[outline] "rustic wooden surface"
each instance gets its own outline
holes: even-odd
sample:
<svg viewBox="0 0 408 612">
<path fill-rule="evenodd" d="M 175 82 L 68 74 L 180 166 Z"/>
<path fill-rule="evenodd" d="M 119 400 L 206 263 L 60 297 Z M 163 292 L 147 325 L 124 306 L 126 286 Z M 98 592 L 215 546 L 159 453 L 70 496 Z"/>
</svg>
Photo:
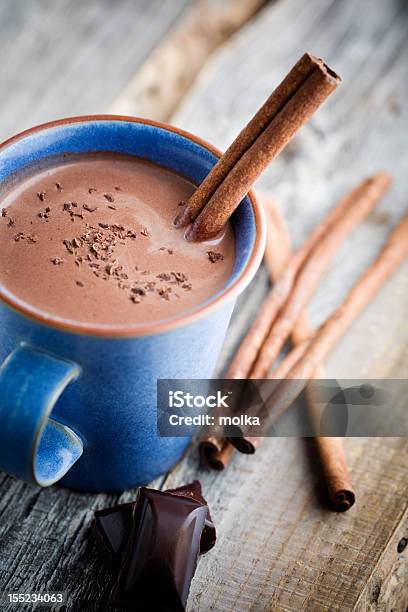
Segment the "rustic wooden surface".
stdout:
<svg viewBox="0 0 408 612">
<path fill-rule="evenodd" d="M 111 107 L 111 112 L 128 115 L 145 116 L 158 120 L 168 120 L 185 94 L 191 86 L 210 54 L 242 26 L 265 4 L 267 0 L 197 0 L 179 21 L 178 25 L 164 38 Z"/>
<path fill-rule="evenodd" d="M 13 2 L 6 1 L 0 2 L 0 78 L 2 97 L 0 109 L 0 139 L 4 138 L 28 127 L 59 117 L 91 113 L 104 112 L 125 86 L 161 38 L 190 5 L 192 0 L 179 0 L 175 2 L 159 0 L 36 0 Z"/>
<path fill-rule="evenodd" d="M 281 77 L 305 49 L 324 56 L 345 79 L 343 86 L 265 174 L 260 184 L 276 195 L 297 243 L 338 196 L 365 175 L 382 168 L 393 171 L 396 179 L 393 191 L 383 204 L 347 243 L 337 258 L 310 308 L 314 325 L 326 316 L 377 251 L 390 227 L 408 207 L 406 184 L 407 153 L 406 149 L 407 99 L 406 59 L 408 50 L 406 3 L 397 0 L 323 1 L 278 0 L 265 8 L 211 59 L 174 117 L 174 122 L 225 148 Z M 357 495 L 357 505 L 347 514 L 335 515 L 325 508 L 312 443 L 299 439 L 268 439 L 254 457 L 236 456 L 225 473 L 210 472 L 199 466 L 195 449 L 169 474 L 153 484 L 166 489 L 199 476 L 217 523 L 219 538 L 216 548 L 200 560 L 188 603 L 190 611 L 259 611 L 336 610 L 405 611 L 408 603 L 408 548 L 398 553 L 398 543 L 408 535 L 408 442 L 403 439 L 347 439 L 346 450 Z M 97 557 L 88 531 L 94 510 L 118 501 L 118 496 L 81 495 L 56 487 L 43 490 L 0 476 L 0 588 L 15 591 L 65 590 L 69 600 L 68 610 L 107 610 L 109 578 Z M 329 375 L 338 377 L 408 377 L 407 272 L 405 265 L 347 335 L 327 364 Z M 238 304 L 220 363 L 222 368 L 257 309 L 267 286 L 267 274 L 262 270 Z M 119 496 L 121 501 L 134 498 L 134 490 Z"/>
</svg>

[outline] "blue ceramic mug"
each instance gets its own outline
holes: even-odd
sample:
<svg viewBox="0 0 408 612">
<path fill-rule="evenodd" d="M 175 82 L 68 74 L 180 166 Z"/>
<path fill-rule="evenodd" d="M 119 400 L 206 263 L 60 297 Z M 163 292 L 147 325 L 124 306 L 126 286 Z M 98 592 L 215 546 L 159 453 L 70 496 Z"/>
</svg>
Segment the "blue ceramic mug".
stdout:
<svg viewBox="0 0 408 612">
<path fill-rule="evenodd" d="M 233 272 L 224 288 L 197 308 L 162 322 L 124 326 L 83 324 L 52 316 L 20 300 L 0 284 L 0 468 L 18 478 L 45 486 L 60 481 L 71 488 L 95 492 L 121 490 L 147 482 L 172 467 L 182 455 L 190 440 L 186 438 L 160 438 L 157 433 L 156 384 L 158 378 L 211 378 L 222 345 L 236 298 L 253 277 L 260 263 L 264 247 L 265 227 L 261 209 L 252 192 L 243 201 L 233 217 L 236 246 L 236 260 Z M 91 116 L 56 121 L 27 131 L 0 145 L 0 184 L 29 165 L 54 155 L 84 152 L 110 151 L 142 157 L 183 175 L 196 184 L 200 183 L 221 154 L 206 142 L 174 127 L 140 119 L 111 116 Z"/>
</svg>

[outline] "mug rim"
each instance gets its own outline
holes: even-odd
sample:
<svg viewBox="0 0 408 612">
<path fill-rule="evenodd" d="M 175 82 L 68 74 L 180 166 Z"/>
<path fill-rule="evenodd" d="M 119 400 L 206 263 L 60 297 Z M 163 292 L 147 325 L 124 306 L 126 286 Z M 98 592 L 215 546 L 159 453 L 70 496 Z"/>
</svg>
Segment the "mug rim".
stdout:
<svg viewBox="0 0 408 612">
<path fill-rule="evenodd" d="M 231 285 L 224 289 L 214 299 L 210 297 L 208 302 L 191 310 L 157 322 L 139 323 L 122 326 L 103 324 L 88 324 L 61 318 L 19 301 L 11 292 L 5 292 L 4 287 L 0 284 L 0 300 L 20 314 L 39 323 L 60 331 L 84 335 L 109 338 L 122 338 L 154 335 L 170 331 L 193 323 L 217 309 L 224 303 L 238 297 L 249 283 L 255 274 L 262 260 L 266 237 L 266 224 L 262 207 L 252 188 L 247 195 L 254 213 L 255 239 L 249 259 L 238 277 Z M 70 117 L 51 121 L 27 129 L 7 139 L 0 144 L 0 154 L 9 146 L 29 136 L 51 128 L 78 123 L 90 123 L 95 121 L 128 122 L 151 126 L 174 133 L 189 140 L 210 152 L 218 158 L 222 156 L 222 152 L 216 147 L 200 137 L 178 127 L 159 121 L 123 115 L 107 114 L 95 114 Z"/>
</svg>

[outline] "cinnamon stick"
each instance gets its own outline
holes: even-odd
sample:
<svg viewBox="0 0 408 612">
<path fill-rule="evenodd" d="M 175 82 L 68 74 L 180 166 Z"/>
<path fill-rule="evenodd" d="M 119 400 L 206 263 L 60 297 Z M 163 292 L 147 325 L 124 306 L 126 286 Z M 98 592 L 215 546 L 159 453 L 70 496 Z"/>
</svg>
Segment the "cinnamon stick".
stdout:
<svg viewBox="0 0 408 612">
<path fill-rule="evenodd" d="M 185 227 L 194 221 L 234 166 L 242 156 L 253 144 L 267 126 L 300 87 L 315 68 L 315 58 L 309 54 L 304 54 L 284 79 L 273 92 L 229 147 L 225 153 L 218 161 L 190 198 L 186 207 L 178 215 L 175 220 L 176 227 Z"/>
<path fill-rule="evenodd" d="M 212 469 L 219 471 L 223 470 L 229 462 L 235 451 L 234 447 L 228 440 L 210 436 L 200 441 L 199 446 L 200 457 L 204 464 L 205 464 Z"/>
<path fill-rule="evenodd" d="M 347 197 L 351 205 L 348 209 L 348 213 L 341 218 L 331 232 L 327 234 L 313 250 L 310 256 L 305 262 L 297 277 L 292 291 L 271 327 L 250 373 L 251 378 L 260 379 L 266 376 L 271 366 L 277 358 L 285 342 L 288 338 L 298 319 L 312 297 L 322 276 L 327 269 L 334 255 L 344 240 L 357 224 L 361 222 L 373 209 L 390 185 L 390 177 L 383 173 L 379 173 L 356 187 Z"/>
<path fill-rule="evenodd" d="M 325 482 L 331 506 L 335 511 L 347 511 L 355 504 L 355 495 L 351 481 L 345 456 L 342 437 L 326 437 L 316 436 L 314 440 Z M 266 264 L 272 278 L 276 276 L 275 267 L 275 261 L 282 257 L 282 249 L 290 255 L 290 237 L 287 227 L 273 202 L 265 194 L 262 198 L 268 222 L 267 228 L 273 227 L 275 236 L 279 235 L 280 241 L 274 240 L 269 231 L 265 252 L 265 258 Z M 284 379 L 295 364 L 307 349 L 313 332 L 306 313 L 303 312 L 291 334 L 291 339 L 294 347 L 291 353 L 292 359 L 288 357 L 274 373 L 274 377 Z M 307 385 L 304 391 L 309 414 L 313 425 L 314 431 L 318 431 L 316 406 L 312 385 Z M 319 364 L 313 373 L 312 378 L 317 380 L 325 378 L 324 366 Z"/>
<path fill-rule="evenodd" d="M 284 269 L 288 259 L 288 255 L 290 251 L 290 238 L 285 226 L 282 226 L 283 221 L 281 216 L 275 207 L 271 205 L 270 199 L 266 194 L 260 198 L 268 203 L 265 207 L 267 214 L 267 237 L 264 258 L 267 263 L 267 267 L 270 273 L 271 281 L 274 282 L 278 279 Z M 201 460 L 209 467 L 216 470 L 222 470 L 227 466 L 235 451 L 236 450 L 231 442 L 226 439 L 218 438 L 214 436 L 209 436 L 202 439 L 199 444 L 199 449 Z M 257 441 L 250 439 L 248 447 L 248 452 L 254 452 Z"/>
<path fill-rule="evenodd" d="M 193 226 L 185 233 L 188 240 L 206 240 L 214 237 L 219 233 L 250 188 L 270 162 L 279 154 L 300 128 L 337 87 L 341 80 L 323 61 L 309 54 L 305 54 L 298 62 L 245 128 L 197 189 L 188 202 L 186 208 L 175 220 L 176 226 L 181 227 L 193 221 Z"/>
<path fill-rule="evenodd" d="M 302 292 L 296 304 L 307 303 L 311 293 L 307 294 L 308 289 L 306 285 L 306 294 L 302 294 L 307 282 L 312 279 L 317 285 L 317 280 L 327 267 L 329 258 L 351 230 L 375 205 L 388 189 L 391 181 L 388 174 L 378 173 L 372 177 L 365 180 L 335 206 L 323 221 L 319 223 L 305 242 L 291 258 L 279 280 L 273 287 L 262 305 L 258 315 L 237 351 L 226 373 L 225 378 L 240 379 L 249 377 L 258 378 L 265 377 L 266 358 L 271 354 L 271 344 L 277 342 L 271 334 L 273 325 L 292 292 L 296 281 L 306 261 L 310 260 L 307 267 L 309 278 L 303 274 L 301 287 Z M 258 375 L 261 368 L 254 369 L 255 364 L 259 361 L 261 348 L 269 335 L 269 343 L 266 347 L 267 353 L 261 358 L 262 374 Z M 286 338 L 292 329 L 286 323 L 282 333 Z M 289 308 L 289 315 L 293 320 L 294 312 Z M 296 308 L 297 317 L 302 309 Z M 314 268 L 317 259 L 318 267 Z M 267 369 L 273 364 L 269 362 Z"/>
<path fill-rule="evenodd" d="M 268 404 L 271 408 L 268 417 L 268 422 L 263 423 L 266 429 L 293 403 L 305 386 L 315 370 L 325 359 L 354 321 L 371 301 L 391 275 L 403 262 L 408 256 L 408 215 L 406 215 L 389 236 L 380 254 L 361 277 L 341 304 L 313 336 L 305 353 L 289 371 L 285 380 L 279 385 L 268 399 Z M 291 384 L 293 380 L 298 381 L 297 385 Z M 290 359 L 290 354 L 285 359 Z"/>
</svg>

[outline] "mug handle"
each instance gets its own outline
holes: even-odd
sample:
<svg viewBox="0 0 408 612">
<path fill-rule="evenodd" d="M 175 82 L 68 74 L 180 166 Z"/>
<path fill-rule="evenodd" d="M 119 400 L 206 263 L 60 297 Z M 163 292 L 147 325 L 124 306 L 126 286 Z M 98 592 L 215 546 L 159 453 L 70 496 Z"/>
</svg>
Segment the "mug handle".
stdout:
<svg viewBox="0 0 408 612">
<path fill-rule="evenodd" d="M 74 431 L 50 417 L 52 411 L 57 401 L 67 386 L 79 377 L 81 370 L 77 364 L 51 355 L 43 351 L 22 344 L 8 356 L 0 367 L 0 469 L 18 478 L 44 487 L 54 484 L 66 474 L 83 453 L 83 443 Z"/>
</svg>

